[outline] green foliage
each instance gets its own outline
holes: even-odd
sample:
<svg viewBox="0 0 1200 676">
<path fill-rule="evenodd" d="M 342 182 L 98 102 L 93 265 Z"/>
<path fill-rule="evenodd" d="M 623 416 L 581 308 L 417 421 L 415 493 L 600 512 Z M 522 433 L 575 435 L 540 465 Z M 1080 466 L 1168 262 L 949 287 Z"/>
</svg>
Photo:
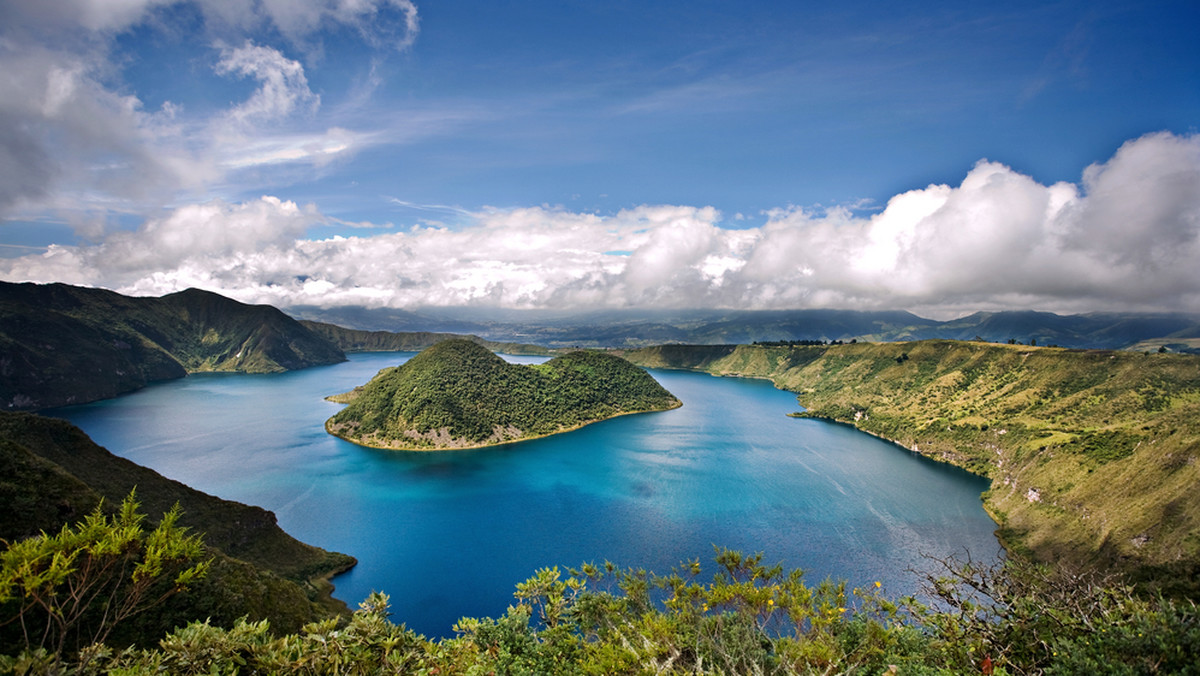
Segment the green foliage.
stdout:
<svg viewBox="0 0 1200 676">
<path fill-rule="evenodd" d="M 261 508 L 219 499 L 191 488 L 113 454 L 93 442 L 86 434 L 66 421 L 29 414 L 0 412 L 0 468 L 13 470 L 13 474 L 0 475 L 0 496 L 13 496 L 13 510 L 0 516 L 0 537 L 12 540 L 33 535 L 42 530 L 56 530 L 65 523 L 73 522 L 92 510 L 101 496 L 111 505 L 118 504 L 136 487 L 144 510 L 150 515 L 168 512 L 177 502 L 181 507 L 180 525 L 204 533 L 206 545 L 302 584 L 315 577 L 346 569 L 354 563 L 353 558 L 300 543 L 280 529 L 273 514 Z"/>
<path fill-rule="evenodd" d="M 87 646 L 69 661 L 41 648 L 0 659 L 0 673 L 345 674 L 419 673 L 434 674 L 964 674 L 1200 673 L 1194 658 L 1200 648 L 1200 620 L 1195 605 L 1135 595 L 1117 580 L 1073 575 L 1017 562 L 989 568 L 944 560 L 942 573 L 928 579 L 932 607 L 910 598 L 887 599 L 879 583 L 852 590 L 830 580 L 810 587 L 800 573 L 762 564 L 762 556 L 717 549 L 714 572 L 706 582 L 699 561 L 686 562 L 667 576 L 588 563 L 576 569 L 543 568 L 516 588 L 515 603 L 500 618 L 462 618 L 455 627 L 458 637 L 432 642 L 390 621 L 387 596 L 373 593 L 348 620 L 311 623 L 295 633 L 275 635 L 268 622 L 237 621 L 227 628 L 196 621 L 166 635 L 156 648 L 115 650 L 101 644 Z"/>
<path fill-rule="evenodd" d="M 988 476 L 995 482 L 984 498 L 987 510 L 999 519 L 1008 547 L 1030 552 L 1038 558 L 1128 570 L 1148 585 L 1195 595 L 1197 585 L 1182 585 L 1178 576 L 1167 572 L 1155 579 L 1145 572 L 1193 568 L 1200 558 L 1194 539 L 1200 528 L 1200 453 L 1200 359 L 1194 356 L 1051 348 L 950 341 L 796 347 L 741 346 L 719 353 L 706 346 L 670 346 L 627 353 L 636 364 L 700 369 L 709 373 L 771 378 L 777 386 L 797 392 L 805 415 L 850 424 L 922 454 Z"/>
<path fill-rule="evenodd" d="M 208 563 L 200 560 L 203 550 L 200 539 L 177 526 L 178 508 L 166 513 L 154 530 L 146 530 L 133 493 L 122 504 L 118 513 L 110 517 L 99 506 L 75 527 L 65 526 L 55 535 L 44 534 L 11 544 L 0 556 L 0 605 L 9 621 L 18 626 L 25 648 L 44 648 L 60 654 L 68 647 L 73 649 L 94 642 L 103 642 L 120 622 L 157 605 L 196 582 L 207 573 Z"/>
<path fill-rule="evenodd" d="M 1076 450 L 1090 459 L 1100 463 L 1105 463 L 1121 459 L 1132 455 L 1139 441 L 1138 436 L 1120 431 L 1110 430 L 1092 432 L 1082 435 L 1074 446 Z"/>
<path fill-rule="evenodd" d="M 353 442 L 388 448 L 458 447 L 500 442 L 550 434 L 623 413 L 668 409 L 679 403 L 647 373 L 620 358 L 599 352 L 572 352 L 536 366 L 510 364 L 474 342 L 456 339 L 439 342 L 400 366 L 381 371 L 373 380 L 349 397 L 349 405 L 326 423 L 326 429 Z"/>
<path fill-rule="evenodd" d="M 1005 665 L 1015 673 L 1084 674 L 1200 673 L 1195 657 L 1200 652 L 1200 623 L 1195 603 L 1137 594 L 1119 578 L 1014 560 L 993 568 L 943 562 L 943 575 L 930 577 L 930 585 L 942 608 L 937 611 L 922 608 L 916 613 L 934 640 L 930 645 L 948 664 L 961 663 L 973 656 L 987 655 L 998 665 Z"/>
<path fill-rule="evenodd" d="M 107 452 L 68 422 L 24 413 L 0 413 L 0 505 L 0 539 L 15 542 L 80 521 L 104 501 L 104 510 L 112 511 L 135 487 L 144 512 L 162 515 L 176 505 L 182 506 L 176 525 L 204 535 L 209 574 L 179 593 L 117 625 L 108 639 L 115 645 L 147 645 L 167 630 L 205 616 L 221 626 L 229 626 L 240 617 L 258 620 L 269 618 L 275 631 L 294 632 L 313 620 L 350 613 L 344 604 L 329 597 L 331 585 L 317 578 L 344 570 L 355 563 L 351 557 L 314 548 L 290 537 L 277 526 L 274 515 L 260 508 L 226 501 L 202 493 Z M 23 641 L 18 625 L 11 622 L 0 628 L 0 645 L 14 645 Z M 142 527 L 152 531 L 159 523 L 148 517 Z"/>
</svg>

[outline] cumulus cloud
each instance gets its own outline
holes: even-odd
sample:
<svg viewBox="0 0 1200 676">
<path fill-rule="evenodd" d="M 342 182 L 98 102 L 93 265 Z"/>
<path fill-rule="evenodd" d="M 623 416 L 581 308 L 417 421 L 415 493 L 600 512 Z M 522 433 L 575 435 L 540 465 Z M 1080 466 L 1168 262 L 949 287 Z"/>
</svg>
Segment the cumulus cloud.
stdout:
<svg viewBox="0 0 1200 676">
<path fill-rule="evenodd" d="M 87 247 L 51 246 L 44 254 L 10 260 L 4 274 L 10 279 L 46 279 L 70 283 L 111 287 L 138 294 L 152 293 L 161 288 L 181 289 L 191 286 L 210 286 L 221 281 L 252 280 L 286 260 L 301 236 L 311 227 L 322 222 L 322 217 L 313 206 L 302 206 L 270 196 L 265 196 L 255 201 L 230 205 L 220 200 L 182 207 L 161 218 L 147 220 L 136 232 L 122 231 L 112 233 L 101 243 Z M 277 261 L 263 267 L 260 261 Z"/>
<path fill-rule="evenodd" d="M 203 178 L 203 171 L 181 150 L 171 107 L 148 112 L 136 96 L 120 93 L 100 83 L 99 65 L 81 55 L 0 40 L 0 183 L 0 214 L 21 204 L 45 199 L 54 187 L 69 186 L 77 191 L 59 197 L 60 203 L 76 199 L 81 188 L 137 199 L 160 188 L 188 185 L 191 178 Z"/>
<path fill-rule="evenodd" d="M 478 305 L 523 308 L 673 307 L 909 309 L 932 316 L 984 309 L 1035 308 L 1067 312 L 1107 309 L 1200 311 L 1200 278 L 1194 267 L 1200 256 L 1200 137 L 1157 133 L 1127 142 L 1108 161 L 1087 167 L 1080 182 L 1044 185 L 999 163 L 977 162 L 958 186 L 932 185 L 894 196 L 882 211 L 865 217 L 843 208 L 816 213 L 801 208 L 776 211 L 758 228 L 723 229 L 721 213 L 710 207 L 645 205 L 606 216 L 543 207 L 482 211 L 465 228 L 415 227 L 405 232 L 311 240 L 303 234 L 328 221 L 313 205 L 303 207 L 269 197 L 243 204 L 210 203 L 186 207 L 92 247 L 53 247 L 48 253 L 0 262 L 0 275 L 11 280 L 73 281 L 142 294 L 159 294 L 197 285 L 255 303 L 412 307 Z"/>
</svg>

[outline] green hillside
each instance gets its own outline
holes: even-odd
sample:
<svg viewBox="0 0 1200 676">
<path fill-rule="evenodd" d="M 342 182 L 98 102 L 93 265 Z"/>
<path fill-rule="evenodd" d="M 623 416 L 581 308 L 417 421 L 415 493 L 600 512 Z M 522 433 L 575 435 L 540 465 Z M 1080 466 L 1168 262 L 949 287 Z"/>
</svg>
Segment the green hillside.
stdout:
<svg viewBox="0 0 1200 676">
<path fill-rule="evenodd" d="M 351 329 L 327 323 L 305 320 L 300 320 L 300 324 L 314 333 L 323 337 L 346 352 L 387 351 L 421 351 L 439 342 L 452 339 L 465 339 L 479 344 L 494 352 L 515 355 L 528 355 L 547 356 L 553 353 L 551 349 L 540 346 L 522 343 L 488 341 L 477 336 L 451 333 L 372 331 Z"/>
<path fill-rule="evenodd" d="M 274 514 L 261 508 L 219 499 L 164 477 L 153 471 L 107 452 L 76 427 L 64 421 L 25 413 L 0 413 L 0 505 L 0 542 L 10 543 L 77 522 L 102 503 L 109 509 L 116 509 L 132 492 L 152 522 L 178 504 L 183 512 L 178 524 L 203 537 L 213 562 L 209 576 L 196 587 L 127 628 L 129 641 L 148 639 L 200 616 L 228 626 L 244 615 L 256 620 L 269 618 L 280 631 L 296 631 L 306 623 L 346 611 L 344 605 L 330 597 L 331 587 L 325 579 L 354 565 L 354 558 L 301 543 L 279 528 Z M 0 643 L 13 638 L 0 632 Z"/>
<path fill-rule="evenodd" d="M 835 420 L 894 441 L 911 450 L 970 469 L 993 479 L 984 504 L 1001 526 L 1000 535 L 1010 549 L 1028 551 L 1039 559 L 1134 571 L 1193 596 L 1200 551 L 1200 358 L 1186 355 L 1072 350 L 974 342 L 925 341 L 919 342 L 797 347 L 732 346 L 665 346 L 628 352 L 625 357 L 644 366 L 697 369 L 716 374 L 771 378 L 779 387 L 797 392 L 805 415 Z"/>
<path fill-rule="evenodd" d="M 398 367 L 383 370 L 365 386 L 332 399 L 350 404 L 326 422 L 327 432 L 365 446 L 400 449 L 442 449 L 475 447 L 521 440 L 569 430 L 592 422 L 627 413 L 663 410 L 680 406 L 679 402 L 644 371 L 617 357 L 597 352 L 572 352 L 539 365 L 511 365 L 479 344 L 463 339 L 441 341 Z"/>
<path fill-rule="evenodd" d="M 192 289 L 157 298 L 124 296 L 110 291 L 57 284 L 44 285 L 0 283 L 0 410 L 36 410 L 109 398 L 131 391 L 155 381 L 182 377 L 193 371 L 275 372 L 344 361 L 343 352 L 273 307 L 246 305 L 210 292 Z"/>
</svg>

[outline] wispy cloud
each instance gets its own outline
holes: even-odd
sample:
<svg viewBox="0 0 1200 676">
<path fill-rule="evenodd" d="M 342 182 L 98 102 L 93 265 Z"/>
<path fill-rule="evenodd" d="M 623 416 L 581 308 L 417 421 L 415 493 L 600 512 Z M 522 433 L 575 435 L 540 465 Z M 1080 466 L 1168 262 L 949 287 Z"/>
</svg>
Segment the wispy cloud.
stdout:
<svg viewBox="0 0 1200 676">
<path fill-rule="evenodd" d="M 404 200 L 394 197 L 387 197 L 386 200 L 390 203 L 404 208 L 422 211 L 428 211 L 450 213 L 455 215 L 474 218 L 480 214 L 470 211 L 457 206 L 434 204 L 422 204 Z"/>
</svg>

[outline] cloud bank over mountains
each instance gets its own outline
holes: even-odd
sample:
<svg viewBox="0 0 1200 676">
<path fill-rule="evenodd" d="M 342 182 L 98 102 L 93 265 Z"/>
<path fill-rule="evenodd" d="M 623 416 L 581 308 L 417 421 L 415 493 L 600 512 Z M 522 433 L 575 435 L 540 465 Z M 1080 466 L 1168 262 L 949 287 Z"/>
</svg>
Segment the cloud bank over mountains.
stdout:
<svg viewBox="0 0 1200 676">
<path fill-rule="evenodd" d="M 0 276 L 8 280 L 60 281 L 111 288 L 124 293 L 156 295 L 196 286 L 244 300 L 278 305 L 457 306 L 582 309 L 639 307 L 776 309 L 805 308 L 907 309 L 929 316 L 949 316 L 984 309 L 1200 311 L 1200 136 L 1159 132 L 1128 141 L 1107 161 L 1086 167 L 1079 182 L 1043 185 L 1003 164 L 980 160 L 957 186 L 932 185 L 893 196 L 881 210 L 783 208 L 770 213 L 764 225 L 747 229 L 710 206 L 645 205 L 606 215 L 543 207 L 480 210 L 462 227 L 415 226 L 404 231 L 368 231 L 362 236 L 309 239 L 305 234 L 331 221 L 316 204 L 298 204 L 269 196 L 237 204 L 218 200 L 184 206 L 145 221 L 136 231 L 113 232 L 92 246 L 52 246 L 45 253 L 0 261 Z"/>
<path fill-rule="evenodd" d="M 1046 185 L 1011 167 L 966 153 L 934 178 L 909 162 L 913 148 L 956 148 L 965 137 L 947 131 L 945 120 L 972 119 L 966 101 L 944 94 L 981 81 L 973 70 L 930 81 L 923 63 L 950 64 L 949 54 L 1005 65 L 1013 74 L 979 87 L 997 102 L 1029 73 L 1003 52 L 962 48 L 973 26 L 1023 27 L 1028 44 L 1045 46 L 1044 25 L 1010 9 L 892 42 L 874 38 L 934 24 L 923 11 L 864 26 L 860 7 L 818 16 L 800 8 L 781 26 L 773 2 L 742 8 L 541 6 L 432 5 L 428 28 L 412 0 L 0 0 L 0 256 L 0 279 L 69 282 L 152 296 L 196 286 L 246 301 L 279 305 L 458 306 L 565 309 L 630 308 L 819 308 L 904 309 L 939 318 L 982 309 L 1200 311 L 1200 136 L 1181 125 L 1128 140 L 1108 160 L 1085 167 L 1077 180 Z M 831 168 L 821 160 L 866 147 L 891 174 L 925 176 L 877 207 L 788 207 L 792 194 Z M 880 80 L 880 66 L 891 81 L 949 88 L 929 89 L 914 117 L 933 121 L 898 140 L 903 152 L 881 148 L 905 128 L 892 120 L 905 106 Z M 995 116 L 1007 120 L 1058 92 L 1040 79 L 1035 92 Z M 739 187 L 763 182 L 776 186 L 736 214 Z M 795 36 L 817 29 L 814 21 L 835 31 L 795 56 Z M 705 155 L 716 130 L 727 133 L 735 154 Z M 677 27 L 677 34 L 632 30 L 650 15 Z M 1104 24 L 1122 28 L 1142 14 L 1113 6 Z M 706 188 L 678 197 L 665 196 L 711 169 Z M 1004 149 L 994 121 L 970 134 Z M 744 20 L 713 49 L 707 30 Z M 1072 6 L 1039 15 L 1072 26 Z M 1024 146 L 1014 156 L 1057 155 L 1053 149 Z M 570 190 L 519 191 L 559 179 Z M 1184 24 L 1168 9 L 1147 25 Z M 1149 111 L 1185 98 L 1175 87 Z M 437 42 L 417 57 L 419 34 Z M 823 110 L 805 125 L 795 114 Z M 615 51 L 607 38 L 626 35 Z"/>
</svg>

